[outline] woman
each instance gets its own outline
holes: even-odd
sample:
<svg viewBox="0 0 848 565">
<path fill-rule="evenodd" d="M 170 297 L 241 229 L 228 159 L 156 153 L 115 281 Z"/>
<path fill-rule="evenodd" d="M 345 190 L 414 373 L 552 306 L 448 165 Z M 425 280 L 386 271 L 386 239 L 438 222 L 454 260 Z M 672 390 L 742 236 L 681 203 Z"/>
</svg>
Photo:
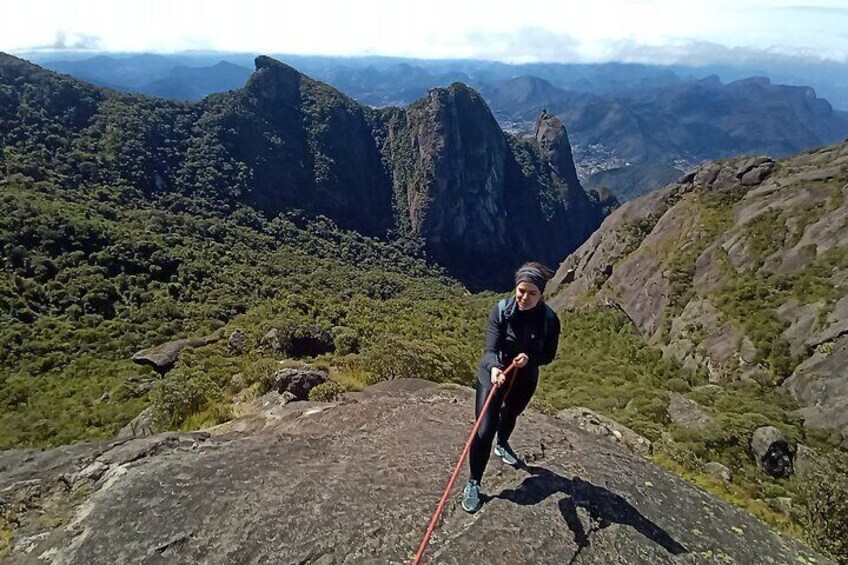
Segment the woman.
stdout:
<svg viewBox="0 0 848 565">
<path fill-rule="evenodd" d="M 508 440 L 515 426 L 517 418 L 527 406 L 536 388 L 538 377 L 538 367 L 550 363 L 556 355 L 561 323 L 553 310 L 544 303 L 543 296 L 546 284 L 553 274 L 549 269 L 538 263 L 532 262 L 523 264 L 515 274 L 515 296 L 502 300 L 492 308 L 489 314 L 484 354 L 478 366 L 476 386 L 476 412 L 477 419 L 493 386 L 500 385 L 472 441 L 469 458 L 470 478 L 463 490 L 462 508 L 471 514 L 481 507 L 480 483 L 487 464 L 493 441 L 497 435 L 495 454 L 506 464 L 517 467 L 523 464 L 509 445 Z M 514 382 L 510 388 L 503 371 L 512 361 L 516 366 L 508 378 Z"/>
</svg>

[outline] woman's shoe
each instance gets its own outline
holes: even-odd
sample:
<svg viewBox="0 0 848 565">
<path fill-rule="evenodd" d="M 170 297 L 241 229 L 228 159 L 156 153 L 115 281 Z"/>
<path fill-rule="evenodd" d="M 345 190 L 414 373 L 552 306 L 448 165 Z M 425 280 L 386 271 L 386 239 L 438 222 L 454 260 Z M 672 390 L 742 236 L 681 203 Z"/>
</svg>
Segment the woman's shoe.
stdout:
<svg viewBox="0 0 848 565">
<path fill-rule="evenodd" d="M 482 504 L 480 497 L 480 485 L 478 481 L 471 479 L 466 483 L 463 491 L 462 508 L 469 513 L 474 513 L 479 510 Z"/>
<path fill-rule="evenodd" d="M 495 445 L 494 452 L 496 456 L 500 457 L 505 464 L 515 467 L 520 467 L 524 462 L 519 458 L 507 443 L 500 444 L 499 443 Z"/>
</svg>

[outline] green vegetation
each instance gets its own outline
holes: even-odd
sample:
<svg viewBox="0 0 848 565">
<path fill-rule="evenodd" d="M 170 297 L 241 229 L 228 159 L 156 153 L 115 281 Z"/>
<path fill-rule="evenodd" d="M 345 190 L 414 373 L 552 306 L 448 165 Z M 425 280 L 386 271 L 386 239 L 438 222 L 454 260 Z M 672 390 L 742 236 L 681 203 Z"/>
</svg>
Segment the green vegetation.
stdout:
<svg viewBox="0 0 848 565">
<path fill-rule="evenodd" d="M 472 384 L 492 294 L 473 295 L 423 260 L 421 241 L 412 235 L 407 189 L 416 185 L 415 155 L 410 150 L 408 125 L 402 112 L 361 110 L 327 89 L 311 84 L 297 113 L 284 105 L 265 109 L 256 93 L 216 95 L 195 106 L 110 93 L 16 63 L 0 64 L 0 399 L 0 448 L 42 447 L 111 436 L 149 405 L 160 429 L 194 429 L 232 419 L 235 398 L 254 398 L 270 389 L 274 373 L 297 357 L 328 370 L 332 381 L 311 391 L 312 400 L 332 400 L 342 393 L 387 378 L 421 377 L 447 383 Z M 845 502 L 844 462 L 805 482 L 768 480 L 754 467 L 747 445 L 753 429 L 772 424 L 794 439 L 826 449 L 826 440 L 800 426 L 791 399 L 773 386 L 787 376 L 798 361 L 790 355 L 775 308 L 793 297 L 801 304 L 823 301 L 822 320 L 841 296 L 830 277 L 848 268 L 848 250 L 837 247 L 819 255 L 811 248 L 807 267 L 781 275 L 758 270 L 770 254 L 824 210 L 815 207 L 803 210 L 791 227 L 784 212 L 771 211 L 748 224 L 749 269 L 733 269 L 723 251 L 715 252 L 724 267 L 726 283 L 708 298 L 756 345 L 757 359 L 773 373 L 770 382 L 705 387 L 706 374 L 684 370 L 647 344 L 620 311 L 594 308 L 564 313 L 559 356 L 543 373 L 535 405 L 550 411 L 580 404 L 622 422 L 655 442 L 655 460 L 791 533 L 802 533 L 819 549 L 844 557 Z M 670 288 L 664 330 L 694 296 L 694 260 L 730 226 L 730 205 L 744 196 L 742 189 L 683 196 L 699 220 L 658 250 Z M 366 202 L 374 177 L 349 172 L 365 162 L 369 171 L 383 170 L 378 150 L 357 154 L 353 138 L 328 134 L 334 130 L 371 129 L 396 174 L 388 215 L 371 223 L 368 214 L 334 198 L 348 189 Z M 541 209 L 548 220 L 555 214 L 556 186 L 543 163 L 526 143 L 508 136 L 514 159 L 508 174 L 541 186 Z M 172 339 L 213 335 L 222 338 L 208 346 L 184 350 L 176 367 L 163 377 L 129 360 L 134 351 Z M 712 411 L 714 423 L 697 432 L 680 428 L 669 420 L 667 390 L 680 393 Z M 654 227 L 662 212 L 622 228 L 634 251 Z M 719 483 L 700 472 L 707 461 L 721 461 L 735 472 L 732 484 Z M 393 238 L 390 244 L 343 228 L 315 211 L 335 206 L 347 226 Z M 761 501 L 790 495 L 803 510 L 791 516 L 779 515 Z M 316 359 L 296 345 L 316 331 L 332 343 Z M 305 200 L 316 209 L 295 210 L 282 187 L 316 187 Z M 241 328 L 247 345 L 241 353 L 228 351 L 226 337 Z M 278 350 L 259 347 L 272 328 L 281 336 Z M 359 178 L 355 187 L 342 186 L 337 172 L 347 170 L 345 178 Z M 240 138 L 232 126 L 235 120 L 247 121 Z M 703 328 L 694 327 L 691 336 L 703 337 Z M 7 531 L 0 526 L 0 552 Z"/>
<path fill-rule="evenodd" d="M 554 412 L 572 406 L 585 406 L 626 425 L 653 441 L 655 461 L 789 534 L 807 540 L 813 547 L 848 562 L 843 540 L 848 509 L 848 466 L 839 452 L 833 453 L 834 462 L 822 465 L 809 477 L 784 481 L 772 479 L 757 470 L 750 452 L 749 441 L 755 428 L 766 425 L 777 426 L 792 440 L 831 451 L 826 442 L 816 434 L 804 429 L 792 412 L 796 407 L 791 398 L 779 388 L 766 384 L 735 382 L 719 386 L 704 386 L 707 376 L 682 369 L 646 343 L 623 314 L 613 309 L 585 309 L 580 311 L 560 313 L 563 329 L 558 357 L 545 371 L 539 385 L 538 407 Z M 684 429 L 671 423 L 667 411 L 667 390 L 679 392 L 708 409 L 714 418 L 713 424 L 701 430 Z M 733 481 L 728 484 L 702 472 L 703 465 L 711 461 L 721 462 L 733 471 Z M 777 497 L 791 497 L 797 510 L 788 516 L 774 510 L 764 501 Z"/>
<path fill-rule="evenodd" d="M 818 549 L 836 557 L 839 563 L 848 563 L 848 454 L 836 452 L 831 454 L 799 484 L 804 503 L 800 514 L 800 520 L 803 526 L 808 540 Z"/>
<path fill-rule="evenodd" d="M 663 339 L 667 339 L 672 320 L 681 314 L 686 305 L 696 296 L 693 284 L 696 260 L 713 241 L 732 224 L 730 211 L 725 207 L 711 205 L 711 199 L 715 196 L 695 193 L 684 202 L 690 207 L 691 214 L 696 220 L 695 224 L 684 230 L 676 240 L 665 244 L 659 252 L 664 258 L 664 275 L 669 284 L 668 297 L 668 304 L 663 316 L 661 327 Z"/>
<path fill-rule="evenodd" d="M 296 214 L 267 220 L 245 208 L 228 220 L 159 210 L 138 200 L 133 208 L 100 202 L 99 198 L 71 191 L 72 202 L 57 199 L 53 187 L 8 178 L 0 202 L 0 246 L 5 267 L 0 278 L 0 402 L 3 406 L 0 447 L 54 445 L 113 434 L 149 402 L 145 384 L 158 379 L 152 371 L 128 361 L 134 351 L 172 339 L 210 334 L 244 313 L 243 323 L 249 327 L 315 322 L 329 330 L 337 325 L 350 328 L 336 337 L 348 353 L 389 336 L 450 340 L 471 328 L 460 325 L 452 331 L 444 331 L 452 316 L 461 316 L 469 323 L 480 323 L 461 301 L 462 289 L 398 248 L 337 228 L 326 218 L 307 219 Z M 167 423 L 177 425 L 192 412 L 206 406 L 232 373 L 214 375 L 185 363 L 164 381 L 156 395 L 165 399 L 164 390 L 175 392 Z M 459 305 L 444 310 L 438 303 L 455 297 Z M 426 332 L 414 331 L 423 320 L 428 324 Z"/>
</svg>

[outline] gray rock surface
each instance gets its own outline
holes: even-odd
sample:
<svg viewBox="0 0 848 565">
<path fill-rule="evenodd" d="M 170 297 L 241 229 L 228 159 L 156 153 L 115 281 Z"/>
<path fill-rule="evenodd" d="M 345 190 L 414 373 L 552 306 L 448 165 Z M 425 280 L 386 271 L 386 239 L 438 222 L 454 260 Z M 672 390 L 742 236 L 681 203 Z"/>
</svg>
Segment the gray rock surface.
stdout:
<svg viewBox="0 0 848 565">
<path fill-rule="evenodd" d="M 250 402 L 248 407 L 240 406 L 236 408 L 240 416 L 251 415 L 256 415 L 268 419 L 278 419 L 285 416 L 288 412 L 283 408 L 292 401 L 298 400 L 295 395 L 287 391 L 281 393 L 274 390 Z"/>
<path fill-rule="evenodd" d="M 809 476 L 814 472 L 822 465 L 820 453 L 815 449 L 809 447 L 802 444 L 798 444 L 796 450 L 794 465 L 795 475 L 802 479 Z"/>
<path fill-rule="evenodd" d="M 0 490 L 4 501 L 27 495 L 28 505 L 18 511 L 8 564 L 113 564 L 117 563 L 222 564 L 245 563 L 408 563 L 415 551 L 472 425 L 473 390 L 454 387 L 445 388 L 421 381 L 395 381 L 375 386 L 321 410 L 292 403 L 285 407 L 289 414 L 271 424 L 258 420 L 237 420 L 202 433 L 161 435 L 124 442 L 102 442 L 43 451 L 0 452 Z M 475 516 L 466 515 L 458 505 L 458 484 L 425 555 L 425 563 L 455 564 L 576 563 L 590 564 L 757 563 L 830 562 L 768 528 L 763 523 L 622 448 L 533 411 L 526 412 L 513 436 L 515 449 L 531 463 L 524 469 L 512 469 L 492 460 L 484 478 L 485 505 Z M 56 477 L 80 471 L 96 461 L 109 468 L 97 479 L 85 479 L 86 488 L 63 488 Z"/>
<path fill-rule="evenodd" d="M 328 378 L 327 373 L 305 369 L 281 369 L 273 374 L 271 378 L 272 384 L 271 388 L 280 394 L 289 393 L 299 400 L 306 400 L 310 390 L 317 386 L 326 382 Z"/>
<path fill-rule="evenodd" d="M 793 511 L 793 500 L 789 497 L 776 497 L 767 499 L 765 501 L 772 509 L 781 513 L 788 517 L 792 515 Z"/>
<path fill-rule="evenodd" d="M 260 341 L 260 348 L 264 351 L 281 353 L 282 351 L 279 332 L 277 329 L 271 329 L 264 335 Z"/>
<path fill-rule="evenodd" d="M 716 461 L 711 461 L 708 463 L 704 463 L 704 472 L 717 478 L 729 482 L 733 480 L 733 473 L 727 465 L 723 465 Z"/>
<path fill-rule="evenodd" d="M 820 428 L 832 428 L 840 431 L 844 438 L 848 439 L 848 370 L 848 335 L 844 335 L 834 342 L 818 346 L 811 357 L 799 365 L 782 386 L 796 398 L 803 407 L 797 413 L 803 417 L 805 426 Z"/>
<path fill-rule="evenodd" d="M 669 417 L 673 423 L 685 429 L 702 430 L 713 424 L 713 418 L 707 410 L 695 401 L 675 392 L 668 392 L 669 404 L 667 409 Z"/>
<path fill-rule="evenodd" d="M 728 482 L 732 481 L 732 472 L 728 467 L 715 461 L 704 464 L 703 469 L 704 472 L 710 475 Z"/>
<path fill-rule="evenodd" d="M 652 451 L 652 445 L 651 441 L 637 433 L 628 427 L 584 407 L 573 407 L 561 411 L 556 414 L 557 419 L 587 432 L 604 437 L 623 446 L 633 452 L 643 455 L 649 455 Z"/>
<path fill-rule="evenodd" d="M 228 339 L 227 346 L 227 352 L 231 355 L 240 355 L 245 351 L 247 337 L 241 329 L 235 329 Z"/>
<path fill-rule="evenodd" d="M 797 399 L 806 426 L 838 430 L 848 446 L 848 338 L 848 271 L 845 260 L 848 253 L 848 142 L 774 161 L 766 157 L 743 157 L 708 163 L 672 185 L 627 202 L 608 216 L 588 240 L 563 262 L 550 285 L 548 303 L 559 309 L 601 304 L 612 306 L 625 313 L 645 338 L 689 369 L 707 370 L 711 383 L 742 380 L 780 384 Z M 781 336 L 789 346 L 788 364 L 767 355 L 762 335 L 748 335 L 746 307 L 774 308 L 774 314 L 786 324 Z M 770 276 L 781 300 L 773 303 L 761 281 Z"/>
<path fill-rule="evenodd" d="M 213 343 L 219 339 L 217 335 L 207 336 L 208 337 L 183 339 L 168 342 L 139 351 L 132 356 L 132 360 L 137 363 L 151 366 L 161 373 L 169 371 L 174 365 L 178 359 L 179 355 L 185 348 L 194 347 L 201 347 Z"/>
<path fill-rule="evenodd" d="M 118 439 L 129 439 L 137 437 L 145 437 L 153 435 L 155 414 L 153 407 L 147 407 L 143 411 L 120 430 L 117 436 Z"/>
</svg>

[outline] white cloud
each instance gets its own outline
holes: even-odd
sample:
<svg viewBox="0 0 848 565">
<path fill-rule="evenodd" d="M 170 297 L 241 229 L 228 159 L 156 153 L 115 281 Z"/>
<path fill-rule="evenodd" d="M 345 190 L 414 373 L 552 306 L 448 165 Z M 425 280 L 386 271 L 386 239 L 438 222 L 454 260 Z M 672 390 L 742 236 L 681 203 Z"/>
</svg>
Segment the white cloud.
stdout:
<svg viewBox="0 0 848 565">
<path fill-rule="evenodd" d="M 734 49 L 788 53 L 809 53 L 844 60 L 848 59 L 844 30 L 848 28 L 848 13 L 843 0 L 820 0 L 811 6 L 802 6 L 795 0 L 706 0 L 686 2 L 681 0 L 530 0 L 319 0 L 288 2 L 269 0 L 226 1 L 220 0 L 3 0 L 0 4 L 0 49 L 16 51 L 37 47 L 95 47 L 115 51 L 172 51 L 186 49 L 213 49 L 233 51 L 347 55 L 367 53 L 430 58 L 488 58 L 517 62 L 537 60 L 570 61 L 598 61 L 658 52 L 662 57 L 703 55 L 726 47 L 732 55 Z"/>
</svg>

